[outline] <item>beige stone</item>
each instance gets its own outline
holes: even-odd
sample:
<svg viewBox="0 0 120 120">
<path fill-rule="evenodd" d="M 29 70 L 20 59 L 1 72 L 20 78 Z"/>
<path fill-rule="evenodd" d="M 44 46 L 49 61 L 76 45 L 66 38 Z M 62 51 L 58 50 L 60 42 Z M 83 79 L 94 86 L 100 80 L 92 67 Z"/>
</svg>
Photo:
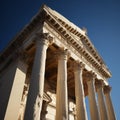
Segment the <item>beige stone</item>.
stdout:
<svg viewBox="0 0 120 120">
<path fill-rule="evenodd" d="M 104 86 L 104 91 L 106 103 L 108 114 L 108 116 L 109 120 L 116 120 L 115 114 L 112 103 L 110 95 L 111 87 L 109 86 Z"/>
<path fill-rule="evenodd" d="M 98 95 L 98 100 L 100 115 L 100 119 L 103 120 L 108 120 L 107 111 L 104 99 L 103 90 L 103 81 L 101 80 L 97 80 L 95 81 L 96 87 L 96 88 Z"/>
<path fill-rule="evenodd" d="M 15 62 L 16 70 L 11 72 L 15 72 L 14 80 L 13 83 L 12 88 L 9 99 L 7 107 L 5 116 L 4 120 L 11 120 L 9 119 L 13 120 L 18 119 L 19 115 L 20 104 L 22 96 L 24 83 L 25 82 L 26 74 L 27 67 L 22 61 L 18 60 Z"/>
</svg>

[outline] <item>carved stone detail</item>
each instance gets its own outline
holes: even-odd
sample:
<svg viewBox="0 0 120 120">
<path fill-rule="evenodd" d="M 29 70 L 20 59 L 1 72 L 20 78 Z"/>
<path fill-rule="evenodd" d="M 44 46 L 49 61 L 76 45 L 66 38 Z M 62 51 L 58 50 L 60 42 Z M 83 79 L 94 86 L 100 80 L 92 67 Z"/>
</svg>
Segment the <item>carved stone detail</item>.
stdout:
<svg viewBox="0 0 120 120">
<path fill-rule="evenodd" d="M 95 83 L 96 89 L 103 87 L 104 83 L 103 85 L 103 80 L 95 80 Z"/>
<path fill-rule="evenodd" d="M 112 88 L 108 85 L 106 86 L 104 86 L 104 94 L 110 93 L 110 92 Z"/>
<path fill-rule="evenodd" d="M 54 42 L 54 40 L 52 36 L 51 37 L 49 33 L 36 33 L 36 38 L 35 39 L 40 42 L 42 42 L 48 46 L 49 45 L 53 44 Z"/>
<path fill-rule="evenodd" d="M 81 63 L 83 62 L 76 61 L 74 64 L 74 71 L 81 70 L 83 70 L 85 68 L 85 64 Z"/>
<path fill-rule="evenodd" d="M 55 54 L 56 58 L 59 59 L 57 58 L 67 60 L 70 56 L 70 51 L 68 49 L 64 49 L 62 48 L 58 50 Z"/>
<path fill-rule="evenodd" d="M 84 77 L 85 77 L 86 82 L 89 81 L 94 80 L 96 78 L 96 74 L 94 72 L 90 71 L 91 72 L 87 72 Z"/>
</svg>

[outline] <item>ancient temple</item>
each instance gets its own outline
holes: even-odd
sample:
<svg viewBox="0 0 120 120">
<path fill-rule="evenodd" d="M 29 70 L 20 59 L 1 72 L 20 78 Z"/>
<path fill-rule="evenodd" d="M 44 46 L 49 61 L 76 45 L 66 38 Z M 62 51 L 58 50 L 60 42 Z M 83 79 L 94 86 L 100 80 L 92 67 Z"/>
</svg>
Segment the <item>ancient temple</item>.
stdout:
<svg viewBox="0 0 120 120">
<path fill-rule="evenodd" d="M 32 19 L 12 41 L 8 45 L 0 54 L 0 116 L 0 120 L 66 120 L 87 120 L 88 118 L 87 110 L 88 109 L 90 113 L 91 120 L 116 120 L 115 116 L 111 98 L 110 95 L 111 88 L 109 85 L 108 80 L 111 76 L 111 74 L 104 62 L 87 35 L 86 30 L 80 28 L 55 11 L 45 5 L 43 5 L 40 10 Z M 89 103 L 89 107 L 87 108 L 86 105 L 85 99 L 88 98 Z"/>
</svg>

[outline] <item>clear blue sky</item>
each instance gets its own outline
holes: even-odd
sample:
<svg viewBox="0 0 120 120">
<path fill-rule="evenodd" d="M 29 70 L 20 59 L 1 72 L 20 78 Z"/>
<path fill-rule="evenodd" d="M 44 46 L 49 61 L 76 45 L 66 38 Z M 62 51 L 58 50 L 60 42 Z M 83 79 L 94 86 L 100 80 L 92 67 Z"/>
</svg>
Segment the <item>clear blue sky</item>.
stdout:
<svg viewBox="0 0 120 120">
<path fill-rule="evenodd" d="M 0 0 L 0 51 L 4 48 L 11 39 L 24 27 L 37 12 L 42 4 L 44 3 L 46 4 L 53 9 L 57 11 L 67 18 L 75 24 L 80 27 L 86 27 L 88 31 L 88 35 L 91 40 L 97 49 L 99 53 L 102 57 L 112 73 L 112 78 L 109 79 L 109 83 L 112 87 L 112 90 L 111 95 L 116 115 L 118 120 L 120 120 L 120 1 L 118 0 L 65 0 Z"/>
</svg>

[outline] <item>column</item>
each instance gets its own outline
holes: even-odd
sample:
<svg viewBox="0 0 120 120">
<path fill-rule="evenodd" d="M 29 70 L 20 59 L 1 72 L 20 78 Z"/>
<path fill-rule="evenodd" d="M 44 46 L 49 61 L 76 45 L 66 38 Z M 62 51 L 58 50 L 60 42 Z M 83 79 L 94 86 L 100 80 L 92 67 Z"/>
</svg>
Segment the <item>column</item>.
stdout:
<svg viewBox="0 0 120 120">
<path fill-rule="evenodd" d="M 63 51 L 65 50 L 61 50 L 58 55 L 58 68 L 57 83 L 57 90 L 56 105 L 56 120 L 68 120 L 68 98 L 67 83 L 67 60 L 68 56 L 66 55 L 68 55 L 68 51 L 67 50 Z"/>
<path fill-rule="evenodd" d="M 83 80 L 82 75 L 84 67 L 83 63 L 75 63 L 74 69 L 75 81 L 75 89 L 76 103 L 76 114 L 77 120 L 87 120 L 87 114 L 85 102 L 84 97 L 85 99 L 83 84 Z"/>
<path fill-rule="evenodd" d="M 98 102 L 99 106 L 100 116 L 101 120 L 108 120 L 107 112 L 105 103 L 103 93 L 103 80 L 97 80 L 95 81 L 96 89 L 96 90 L 98 94 Z"/>
<path fill-rule="evenodd" d="M 19 56 L 20 53 L 16 53 L 18 54 L 17 56 L 18 59 L 12 63 L 12 65 L 10 69 L 11 72 L 10 73 L 8 76 L 9 78 L 6 79 L 12 80 L 13 80 L 13 83 L 11 91 L 9 98 L 9 99 L 5 115 L 4 120 L 17 120 L 19 116 L 19 112 L 21 100 L 24 86 L 25 81 L 26 77 L 27 67 L 28 67 L 24 59 L 23 60 L 23 56 Z M 15 78 L 13 78 L 11 79 L 12 75 Z M 16 58 L 16 57 L 14 58 L 15 60 Z M 13 75 L 11 74 L 15 74 Z"/>
<path fill-rule="evenodd" d="M 88 97 L 89 101 L 90 111 L 91 120 L 100 120 L 99 116 L 99 112 L 98 111 L 96 99 L 95 92 L 95 88 L 94 84 L 95 78 L 96 77 L 95 74 L 91 73 L 86 73 L 85 76 L 86 76 L 86 80 L 88 88 Z"/>
<path fill-rule="evenodd" d="M 45 69 L 46 59 L 47 49 L 50 42 L 49 40 L 49 36 L 48 33 L 42 33 L 44 34 L 40 33 L 42 34 L 37 35 L 36 40 L 36 50 L 33 66 L 31 77 L 29 90 L 28 95 L 26 107 L 24 120 L 40 120 L 40 116 L 41 112 L 43 99 L 44 85 Z"/>
<path fill-rule="evenodd" d="M 104 86 L 104 92 L 106 103 L 108 114 L 108 116 L 109 120 L 116 120 L 116 119 L 113 107 L 110 95 L 111 87 L 109 86 Z"/>
</svg>

